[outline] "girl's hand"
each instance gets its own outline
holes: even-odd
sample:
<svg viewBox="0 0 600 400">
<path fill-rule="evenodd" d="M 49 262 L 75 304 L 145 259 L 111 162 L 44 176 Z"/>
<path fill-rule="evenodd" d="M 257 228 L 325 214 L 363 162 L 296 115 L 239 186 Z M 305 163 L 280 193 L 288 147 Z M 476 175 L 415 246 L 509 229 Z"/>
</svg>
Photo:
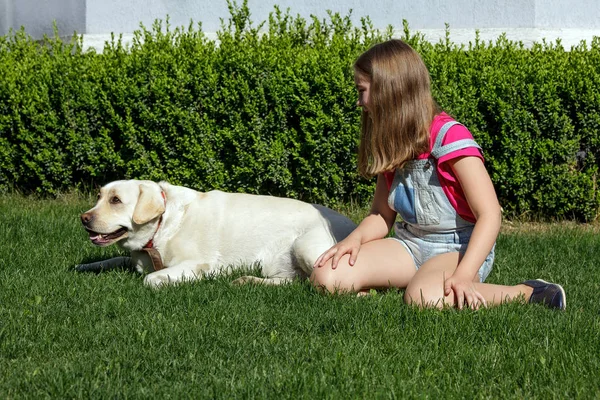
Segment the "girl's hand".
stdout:
<svg viewBox="0 0 600 400">
<path fill-rule="evenodd" d="M 476 290 L 474 282 L 453 276 L 445 280 L 444 290 L 446 297 L 453 291 L 455 296 L 456 302 L 459 309 L 462 309 L 465 302 L 469 308 L 477 310 L 482 306 L 487 307 L 486 301 L 481 293 Z"/>
<path fill-rule="evenodd" d="M 361 242 L 360 238 L 355 238 L 351 235 L 338 243 L 322 254 L 315 262 L 313 268 L 318 268 L 324 266 L 330 258 L 332 261 L 332 269 L 336 269 L 339 261 L 342 256 L 349 253 L 350 254 L 349 265 L 352 266 L 355 264 L 361 246 Z"/>
</svg>

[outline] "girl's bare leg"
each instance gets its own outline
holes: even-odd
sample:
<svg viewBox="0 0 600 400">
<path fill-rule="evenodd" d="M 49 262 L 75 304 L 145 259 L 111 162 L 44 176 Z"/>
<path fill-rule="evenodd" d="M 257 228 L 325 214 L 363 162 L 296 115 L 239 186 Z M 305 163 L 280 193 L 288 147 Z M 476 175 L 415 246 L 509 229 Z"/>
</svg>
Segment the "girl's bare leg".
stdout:
<svg viewBox="0 0 600 400">
<path fill-rule="evenodd" d="M 406 303 L 411 304 L 416 304 L 423 307 L 436 307 L 440 308 L 446 305 L 455 306 L 454 292 L 447 296 L 444 295 L 444 281 L 453 274 L 457 267 L 459 262 L 459 253 L 447 253 L 435 257 L 429 260 L 421 266 L 408 285 L 406 289 L 404 298 Z M 527 300 L 530 297 L 533 290 L 531 287 L 521 284 L 513 286 L 498 285 L 479 282 L 478 275 L 474 280 L 474 286 L 477 291 L 483 295 L 488 306 L 495 305 L 516 300 L 522 297 Z"/>
<path fill-rule="evenodd" d="M 323 267 L 315 268 L 310 278 L 314 285 L 330 292 L 365 292 L 373 288 L 397 287 L 402 288 L 406 287 L 417 271 L 411 256 L 402 244 L 392 239 L 383 239 L 365 243 L 361 248 L 354 266 L 348 265 L 349 255 L 344 255 L 340 260 L 336 269 L 331 268 L 331 260 Z"/>
</svg>

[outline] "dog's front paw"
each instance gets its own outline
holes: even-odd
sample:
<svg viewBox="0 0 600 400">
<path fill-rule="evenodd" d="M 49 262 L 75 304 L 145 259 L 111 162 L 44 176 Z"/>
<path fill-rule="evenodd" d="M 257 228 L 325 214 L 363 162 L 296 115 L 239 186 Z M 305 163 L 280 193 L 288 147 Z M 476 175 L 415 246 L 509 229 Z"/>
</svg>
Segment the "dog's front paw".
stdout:
<svg viewBox="0 0 600 400">
<path fill-rule="evenodd" d="M 257 277 L 253 276 L 243 276 L 239 278 L 238 278 L 231 282 L 232 285 L 242 285 L 252 283 L 257 284 L 261 284 L 265 281 L 263 280 L 265 279 Z"/>
<path fill-rule="evenodd" d="M 144 277 L 144 285 L 155 289 L 168 285 L 170 282 L 169 276 L 167 275 L 149 274 Z"/>
</svg>

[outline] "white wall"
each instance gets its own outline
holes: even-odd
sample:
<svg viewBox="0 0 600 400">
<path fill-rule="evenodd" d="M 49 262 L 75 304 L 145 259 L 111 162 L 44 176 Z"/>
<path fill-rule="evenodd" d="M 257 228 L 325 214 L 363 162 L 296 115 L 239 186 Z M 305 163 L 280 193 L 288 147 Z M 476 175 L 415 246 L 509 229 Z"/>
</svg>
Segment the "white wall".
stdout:
<svg viewBox="0 0 600 400">
<path fill-rule="evenodd" d="M 289 7 L 292 14 L 307 17 L 313 14 L 321 18 L 327 17 L 327 9 L 345 15 L 352 9 L 354 22 L 358 24 L 361 17 L 369 15 L 377 27 L 391 25 L 401 27 L 403 18 L 416 28 L 432 28 L 443 29 L 446 22 L 455 28 L 486 28 L 533 27 L 535 23 L 535 0 L 432 0 L 410 1 L 386 0 L 308 0 L 300 1 L 284 0 L 274 1 L 248 0 L 253 22 L 265 21 L 276 3 L 283 11 Z M 187 25 L 191 19 L 202 22 L 204 32 L 214 32 L 220 28 L 219 18 L 227 18 L 229 14 L 225 0 L 209 1 L 179 0 L 87 0 L 87 33 L 93 34 L 106 33 L 106 31 L 131 32 L 139 27 L 139 20 L 148 26 L 157 16 L 162 18 L 168 14 L 173 25 Z"/>
<path fill-rule="evenodd" d="M 577 1 L 569 0 L 536 0 L 536 18 L 536 27 L 548 29 L 551 28 L 565 28 L 570 29 L 591 28 L 600 29 L 600 2 L 597 0 Z"/>
<path fill-rule="evenodd" d="M 37 39 L 41 38 L 45 34 L 53 35 L 53 23 L 55 22 L 61 34 L 69 35 L 76 31 L 84 34 L 86 30 L 85 19 L 85 0 L 0 0 L 0 35 L 8 33 L 10 28 L 17 30 L 24 26 L 28 34 Z"/>
<path fill-rule="evenodd" d="M 505 31 L 510 39 L 523 41 L 527 45 L 545 38 L 552 41 L 560 37 L 567 48 L 583 39 L 590 40 L 595 35 L 600 35 L 600 5 L 598 0 L 585 0 L 574 2 L 570 0 L 423 0 L 417 1 L 383 0 L 248 0 L 252 20 L 256 23 L 266 20 L 276 3 L 283 10 L 289 8 L 292 15 L 299 14 L 307 19 L 311 14 L 326 19 L 326 9 L 346 15 L 352 8 L 352 21 L 358 25 L 361 17 L 368 15 L 376 28 L 384 28 L 391 24 L 397 30 L 402 30 L 402 19 L 407 19 L 412 31 L 420 31 L 429 39 L 434 41 L 443 37 L 445 24 L 449 23 L 452 41 L 465 43 L 473 39 L 477 28 L 483 40 L 493 40 Z M 172 26 L 188 25 L 191 20 L 202 23 L 202 28 L 209 36 L 220 28 L 220 19 L 228 20 L 229 14 L 226 0 L 0 0 L 0 34 L 6 34 L 11 27 L 17 29 L 23 24 L 29 34 L 37 38 L 46 33 L 52 34 L 52 21 L 56 20 L 61 35 L 67 36 L 76 31 L 84 36 L 84 44 L 100 49 L 111 32 L 124 34 L 125 41 L 131 37 L 131 33 L 139 28 L 140 22 L 149 27 L 156 18 L 165 19 L 168 14 Z"/>
</svg>

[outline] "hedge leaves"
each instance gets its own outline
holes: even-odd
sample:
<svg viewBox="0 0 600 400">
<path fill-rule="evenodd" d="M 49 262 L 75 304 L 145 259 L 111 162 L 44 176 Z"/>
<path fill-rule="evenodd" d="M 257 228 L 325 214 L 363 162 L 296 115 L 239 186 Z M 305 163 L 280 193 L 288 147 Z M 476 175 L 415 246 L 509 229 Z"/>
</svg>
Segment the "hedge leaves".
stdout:
<svg viewBox="0 0 600 400">
<path fill-rule="evenodd" d="M 223 22 L 217 41 L 208 39 L 199 26 L 177 27 L 158 21 L 150 28 L 140 27 L 130 47 L 123 45 L 119 37 L 107 42 L 103 52 L 83 51 L 81 36 L 67 44 L 56 36 L 37 43 L 20 30 L 0 38 L 0 189 L 51 195 L 74 189 L 84 189 L 120 178 L 162 179 L 201 190 L 217 189 L 287 196 L 325 204 L 370 199 L 374 183 L 358 177 L 356 167 L 359 121 L 351 64 L 371 44 L 391 37 L 391 28 L 384 32 L 375 31 L 366 17 L 358 28 L 352 25 L 349 17 L 331 13 L 328 19 L 305 19 L 275 8 L 268 20 L 254 25 L 246 1 L 240 6 L 230 2 L 230 19 Z M 453 44 L 448 38 L 436 44 L 427 43 L 420 34 L 411 34 L 404 22 L 405 39 L 421 53 L 431 72 L 435 97 L 443 108 L 466 125 L 483 147 L 487 164 L 502 205 L 509 215 L 535 218 L 595 220 L 600 200 L 596 183 L 600 142 L 600 40 L 565 50 L 560 43 L 539 43 L 528 49 L 501 36 L 494 44 L 477 40 L 466 47 Z"/>
</svg>

